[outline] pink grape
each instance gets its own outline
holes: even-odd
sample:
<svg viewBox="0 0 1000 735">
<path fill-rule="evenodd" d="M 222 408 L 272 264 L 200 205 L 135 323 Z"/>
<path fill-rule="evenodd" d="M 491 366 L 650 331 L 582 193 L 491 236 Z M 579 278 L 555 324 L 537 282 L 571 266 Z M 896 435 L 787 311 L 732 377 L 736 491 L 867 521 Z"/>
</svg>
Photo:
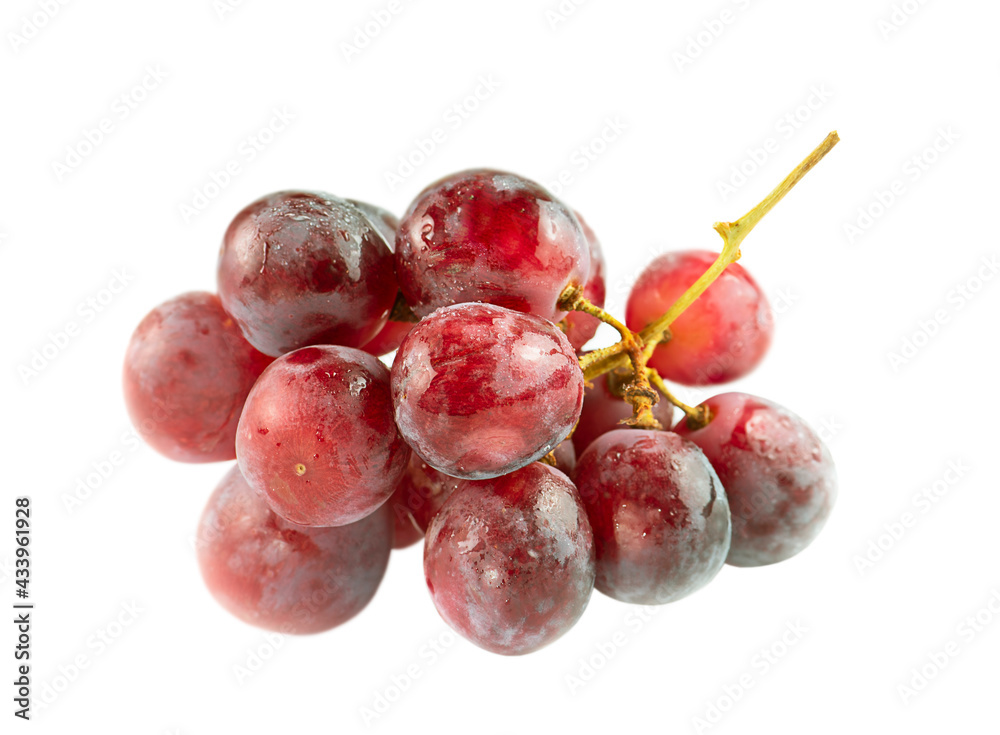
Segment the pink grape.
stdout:
<svg viewBox="0 0 1000 735">
<path fill-rule="evenodd" d="M 306 634 L 324 631 L 346 622 L 369 603 L 384 576 L 391 548 L 392 526 L 388 511 L 381 509 L 355 523 L 334 528 L 311 528 L 290 523 L 274 513 L 245 481 L 236 465 L 223 478 L 205 508 L 197 531 L 197 556 L 202 575 L 211 593 L 225 609 L 248 624 L 284 633 Z"/>
<path fill-rule="evenodd" d="M 127 347 L 123 373 L 125 403 L 131 419 L 144 439 L 156 450 L 174 460 L 188 462 L 210 462 L 236 459 L 235 440 L 238 421 L 245 401 L 256 379 L 273 359 L 257 351 L 244 339 L 234 321 L 223 309 L 217 296 L 206 292 L 189 292 L 157 306 L 138 325 Z"/>
</svg>

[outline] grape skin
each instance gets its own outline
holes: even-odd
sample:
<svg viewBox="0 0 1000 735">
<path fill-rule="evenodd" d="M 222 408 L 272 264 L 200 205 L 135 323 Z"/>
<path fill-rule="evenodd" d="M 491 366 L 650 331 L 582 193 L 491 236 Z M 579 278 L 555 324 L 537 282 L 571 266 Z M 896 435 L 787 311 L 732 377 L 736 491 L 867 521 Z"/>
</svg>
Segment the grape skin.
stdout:
<svg viewBox="0 0 1000 735">
<path fill-rule="evenodd" d="M 670 431 L 619 429 L 598 437 L 581 456 L 574 476 L 594 533 L 597 564 L 596 589 L 617 600 L 634 604 L 663 604 L 679 600 L 708 584 L 724 565 L 730 545 L 731 531 L 730 512 L 724 487 L 699 447 Z"/>
<path fill-rule="evenodd" d="M 123 366 L 123 386 L 125 401 L 130 418 L 148 444 L 170 459 L 186 462 L 210 462 L 236 459 L 235 440 L 238 421 L 245 401 L 256 379 L 273 359 L 257 351 L 243 337 L 232 318 L 225 313 L 217 296 L 206 292 L 188 292 L 157 306 L 141 321 L 129 341 Z"/>
<path fill-rule="evenodd" d="M 626 428 L 620 422 L 633 416 L 634 411 L 631 405 L 611 390 L 608 383 L 610 374 L 606 373 L 591 380 L 592 387 L 586 388 L 580 419 L 571 437 L 579 457 L 595 439 L 603 434 L 618 429 Z M 661 396 L 652 410 L 653 415 L 665 429 L 673 425 L 674 407 L 670 402 Z M 610 377 L 615 381 L 615 376 Z"/>
<path fill-rule="evenodd" d="M 535 651 L 560 637 L 579 620 L 591 596 L 595 574 L 593 537 L 585 510 L 571 481 L 560 470 L 535 462 L 511 474 L 488 480 L 463 482 L 432 520 L 425 539 L 424 562 L 426 581 L 436 608 L 451 627 L 479 647 L 497 653 L 514 656 Z"/>
<path fill-rule="evenodd" d="M 700 446 L 716 471 L 727 491 L 733 518 L 733 537 L 727 564 L 743 567 L 760 566 L 779 562 L 798 554 L 814 540 L 826 523 L 836 498 L 836 472 L 829 450 L 811 428 L 799 417 L 775 403 L 743 393 L 731 392 L 714 396 L 701 404 L 709 407 L 713 417 L 709 424 L 699 429 L 691 429 L 683 418 L 673 430 Z"/>
<path fill-rule="evenodd" d="M 250 486 L 263 495 L 272 509 L 288 521 L 305 526 L 335 526 L 348 524 L 367 516 L 390 497 L 404 472 L 411 453 L 393 423 L 388 371 L 377 358 L 360 350 L 341 346 L 312 346 L 283 355 L 262 374 L 249 395 L 238 428 L 236 444 L 240 467 Z"/>
<path fill-rule="evenodd" d="M 408 335 L 396 354 L 391 375 L 396 422 L 407 443 L 431 466 L 453 477 L 480 479 L 507 474 L 544 456 L 568 435 L 579 416 L 583 398 L 583 378 L 574 349 L 557 326 L 538 317 L 490 304 L 474 303 L 443 307 L 419 323 Z"/>
<path fill-rule="evenodd" d="M 393 271 L 393 253 L 377 226 L 352 203 L 322 192 L 282 191 L 260 198 L 243 209 L 228 226 L 220 253 L 217 276 L 219 293 L 224 307 L 236 320 L 247 339 L 260 351 L 275 357 L 308 344 L 336 344 L 357 347 L 371 340 L 385 323 L 397 291 Z"/>
<path fill-rule="evenodd" d="M 501 171 L 478 169 L 453 174 L 427 187 L 408 208 L 401 221 L 396 243 L 396 273 L 402 292 L 416 314 L 423 317 L 441 307 L 464 302 L 482 301 L 537 315 L 557 323 L 566 315 L 556 307 L 560 295 L 567 285 L 584 285 L 590 270 L 589 251 L 586 239 L 573 211 L 535 182 Z"/>
<path fill-rule="evenodd" d="M 209 499 L 200 521 L 196 538 L 198 563 L 209 591 L 224 608 L 246 623 L 265 629 L 297 635 L 321 632 L 342 624 L 359 612 L 371 601 L 384 575 L 391 550 L 392 526 L 388 510 L 381 509 L 355 523 L 334 528 L 310 528 L 289 523 L 274 513 L 245 481 L 236 465 L 225 476 Z"/>
<path fill-rule="evenodd" d="M 397 488 L 387 503 L 394 516 L 396 533 L 393 548 L 403 548 L 423 539 L 427 527 L 436 514 L 462 481 L 439 472 L 422 460 L 417 454 L 413 453 Z"/>
<path fill-rule="evenodd" d="M 605 271 L 606 265 L 600 243 L 593 231 L 577 211 L 576 216 L 587 241 L 590 258 L 590 271 L 582 294 L 591 304 L 604 308 L 606 296 Z M 601 323 L 597 318 L 582 312 L 574 311 L 567 314 L 565 320 L 567 338 L 577 351 L 581 351 L 587 342 L 594 337 Z"/>
<path fill-rule="evenodd" d="M 773 332 L 773 316 L 767 299 L 757 282 L 739 264 L 733 263 L 670 326 L 672 339 L 656 348 L 648 365 L 658 371 L 663 378 L 686 385 L 710 385 L 728 382 L 744 376 L 753 370 L 768 352 Z M 626 306 L 626 326 L 638 332 L 661 316 L 716 260 L 717 254 L 703 249 L 668 253 L 653 260 L 636 280 Z"/>
</svg>

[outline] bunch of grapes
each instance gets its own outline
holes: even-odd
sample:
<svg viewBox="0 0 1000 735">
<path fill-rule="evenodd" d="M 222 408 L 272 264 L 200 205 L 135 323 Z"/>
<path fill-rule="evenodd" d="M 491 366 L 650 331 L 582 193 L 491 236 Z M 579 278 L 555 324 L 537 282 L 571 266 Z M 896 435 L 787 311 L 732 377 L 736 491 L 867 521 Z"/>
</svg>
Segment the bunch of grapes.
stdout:
<svg viewBox="0 0 1000 735">
<path fill-rule="evenodd" d="M 715 225 L 725 242 L 721 254 L 687 250 L 657 257 L 635 282 L 622 323 L 603 309 L 605 263 L 598 240 L 580 215 L 533 181 L 497 170 L 470 170 L 444 178 L 421 192 L 400 220 L 377 206 L 311 191 L 280 191 L 257 200 L 238 213 L 225 233 L 218 261 L 218 294 L 189 292 L 152 309 L 133 334 L 124 363 L 124 393 L 131 418 L 151 446 L 172 459 L 189 462 L 237 460 L 211 496 L 200 521 L 196 549 L 208 589 L 234 616 L 261 628 L 300 634 L 329 630 L 356 615 L 374 597 L 392 551 L 422 541 L 426 582 L 436 609 L 454 630 L 484 649 L 503 654 L 530 653 L 560 637 L 580 618 L 594 589 L 627 603 L 662 604 L 683 598 L 710 582 L 724 565 L 755 566 L 777 563 L 802 551 L 824 526 L 836 494 L 833 461 L 815 432 L 794 414 L 765 399 L 730 391 L 689 407 L 666 384 L 717 385 L 745 375 L 761 361 L 770 343 L 773 320 L 759 284 L 737 263 L 740 243 L 757 222 L 838 141 L 835 132 L 754 210 L 735 222 Z M 615 327 L 622 339 L 612 346 L 585 352 L 601 321 Z M 379 357 L 395 352 L 390 370 Z"/>
</svg>

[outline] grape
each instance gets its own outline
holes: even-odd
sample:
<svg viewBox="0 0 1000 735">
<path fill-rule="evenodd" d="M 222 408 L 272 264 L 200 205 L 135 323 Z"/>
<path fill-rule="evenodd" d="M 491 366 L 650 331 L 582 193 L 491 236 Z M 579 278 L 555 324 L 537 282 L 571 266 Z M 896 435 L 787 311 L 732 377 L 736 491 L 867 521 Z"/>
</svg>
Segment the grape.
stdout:
<svg viewBox="0 0 1000 735">
<path fill-rule="evenodd" d="M 390 251 L 394 251 L 395 239 L 399 224 L 398 218 L 386 209 L 359 200 L 347 199 L 346 201 L 361 211 L 382 236 Z"/>
<path fill-rule="evenodd" d="M 393 419 L 388 370 L 373 356 L 353 348 L 338 346 L 313 346 L 291 352 L 276 360 L 261 376 L 250 393 L 239 424 L 236 445 L 240 467 L 250 486 L 263 495 L 274 512 L 291 522 L 308 526 L 338 526 L 354 522 L 369 514 L 390 497 L 404 472 L 411 452 L 396 429 Z"/>
<path fill-rule="evenodd" d="M 621 397 L 621 384 L 632 374 L 626 370 L 617 370 L 600 376 L 591 381 L 593 388 L 586 388 L 580 419 L 572 436 L 577 455 L 581 455 L 595 438 L 612 430 L 626 428 L 618 422 L 633 416 L 634 408 Z M 652 413 L 665 429 L 673 425 L 673 404 L 661 396 L 659 402 L 652 408 Z"/>
<path fill-rule="evenodd" d="M 393 317 L 399 304 L 406 304 L 401 293 L 397 293 L 395 304 L 385 324 L 375 336 L 360 348 L 376 356 L 386 355 L 397 349 L 406 335 L 414 325 L 414 321 L 401 321 Z M 365 214 L 384 238 L 390 249 L 394 250 L 395 238 L 399 223 L 398 219 L 385 209 L 356 200 L 347 200 Z"/>
<path fill-rule="evenodd" d="M 225 609 L 248 624 L 285 633 L 304 634 L 325 631 L 350 619 L 369 603 L 384 576 L 391 548 L 392 528 L 389 512 L 381 509 L 355 523 L 334 528 L 313 528 L 292 524 L 274 513 L 248 485 L 235 465 L 218 485 L 202 515 L 197 534 L 197 556 L 202 575 L 211 593 Z"/>
<path fill-rule="evenodd" d="M 133 423 L 150 446 L 171 459 L 188 462 L 209 462 L 235 459 L 235 439 L 238 420 L 246 398 L 256 379 L 272 359 L 253 348 L 242 336 L 234 321 L 224 311 L 217 296 L 206 292 L 189 292 L 155 307 L 140 323 L 130 339 L 124 363 L 123 384 L 126 406 Z"/>
<path fill-rule="evenodd" d="M 428 525 L 444 503 L 462 481 L 439 472 L 422 460 L 417 454 L 413 452 L 406 470 L 395 491 L 387 503 L 395 518 L 397 533 L 393 548 L 402 548 L 422 539 Z"/>
<path fill-rule="evenodd" d="M 560 637 L 580 618 L 589 600 L 594 584 L 594 547 L 591 529 L 577 491 L 563 472 L 537 462 L 497 479 L 463 482 L 432 520 L 425 539 L 424 562 L 426 581 L 436 608 L 449 625 L 476 645 L 493 652 L 510 655 L 530 653 Z"/>
<path fill-rule="evenodd" d="M 459 173 L 440 180 L 423 191 L 404 214 L 396 241 L 396 274 L 403 294 L 417 315 L 426 316 L 438 308 L 461 302 L 485 301 L 523 312 L 529 312 L 555 322 L 566 316 L 556 307 L 560 295 L 568 284 L 583 285 L 589 273 L 589 252 L 585 236 L 573 212 L 542 187 L 522 177 L 498 171 L 478 169 Z"/>
<path fill-rule="evenodd" d="M 392 252 L 377 227 L 354 204 L 321 192 L 283 191 L 263 197 L 244 208 L 229 225 L 225 235 L 218 264 L 218 287 L 223 306 L 236 320 L 247 339 L 262 352 L 274 356 L 311 344 L 340 344 L 357 348 L 372 339 L 385 323 L 397 291 L 393 274 Z"/>
<path fill-rule="evenodd" d="M 632 604 L 663 604 L 683 598 L 710 582 L 725 563 L 731 536 L 730 512 L 725 491 L 710 463 L 696 445 L 669 431 L 619 429 L 599 436 L 581 456 L 574 475 L 593 530 L 597 564 L 596 589 L 615 599 Z"/>
<path fill-rule="evenodd" d="M 509 473 L 544 456 L 566 437 L 579 417 L 583 396 L 583 378 L 575 352 L 559 328 L 543 319 L 494 305 L 476 303 L 441 308 L 415 326 L 399 348 L 391 372 L 396 421 L 405 440 L 430 466 L 456 478 L 481 479 Z"/>
<path fill-rule="evenodd" d="M 593 231 L 578 213 L 576 214 L 587 241 L 590 258 L 590 273 L 583 290 L 583 297 L 598 307 L 604 307 L 606 295 L 605 275 L 606 265 L 600 244 Z M 578 353 L 596 333 L 601 322 L 597 318 L 579 311 L 572 311 L 565 318 L 567 337 Z"/>
<path fill-rule="evenodd" d="M 745 375 L 756 367 L 768 350 L 773 332 L 773 318 L 768 301 L 756 281 L 739 264 L 731 264 L 722 274 L 671 326 L 672 338 L 665 344 L 658 346 L 648 364 L 666 379 L 687 385 L 707 385 L 729 382 Z M 692 250 L 665 254 L 655 259 L 641 274 L 632 289 L 626 307 L 626 324 L 630 329 L 641 330 L 660 316 L 709 268 L 717 256 L 709 251 Z"/>
<path fill-rule="evenodd" d="M 705 401 L 712 414 L 711 422 L 701 429 L 691 429 L 684 418 L 673 430 L 699 445 L 712 464 L 726 489 L 732 513 L 733 536 L 727 564 L 744 567 L 771 564 L 790 558 L 804 549 L 817 536 L 830 514 L 836 495 L 836 478 L 832 457 L 823 442 L 801 418 L 774 403 L 747 394 L 731 392 L 715 396 Z"/>
<path fill-rule="evenodd" d="M 376 356 L 386 355 L 397 349 L 405 337 L 416 324 L 412 321 L 401 321 L 394 318 L 395 312 L 395 306 L 386 323 L 374 337 L 360 348 Z M 397 297 L 397 304 L 402 297 L 400 293 Z"/>
<path fill-rule="evenodd" d="M 567 439 L 562 442 L 553 450 L 553 454 L 556 461 L 555 467 L 571 478 L 576 465 L 577 458 L 574 446 L 571 440 Z"/>
</svg>

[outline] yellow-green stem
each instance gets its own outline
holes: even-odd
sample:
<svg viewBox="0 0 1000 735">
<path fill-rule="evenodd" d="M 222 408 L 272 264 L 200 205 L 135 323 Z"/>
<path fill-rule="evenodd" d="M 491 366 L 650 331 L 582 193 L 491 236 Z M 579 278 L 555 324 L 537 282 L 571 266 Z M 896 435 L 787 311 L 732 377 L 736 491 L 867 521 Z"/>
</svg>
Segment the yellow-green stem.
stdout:
<svg viewBox="0 0 1000 735">
<path fill-rule="evenodd" d="M 717 222 L 713 227 L 724 240 L 723 250 L 711 267 L 658 319 L 650 324 L 637 335 L 644 348 L 640 361 L 643 366 L 657 344 L 669 334 L 669 327 L 721 274 L 732 263 L 740 258 L 740 244 L 766 214 L 840 141 L 835 130 L 781 182 L 765 199 L 735 222 Z M 623 366 L 628 362 L 619 347 L 581 366 L 584 370 L 585 379 L 590 380 L 615 368 Z"/>
</svg>

